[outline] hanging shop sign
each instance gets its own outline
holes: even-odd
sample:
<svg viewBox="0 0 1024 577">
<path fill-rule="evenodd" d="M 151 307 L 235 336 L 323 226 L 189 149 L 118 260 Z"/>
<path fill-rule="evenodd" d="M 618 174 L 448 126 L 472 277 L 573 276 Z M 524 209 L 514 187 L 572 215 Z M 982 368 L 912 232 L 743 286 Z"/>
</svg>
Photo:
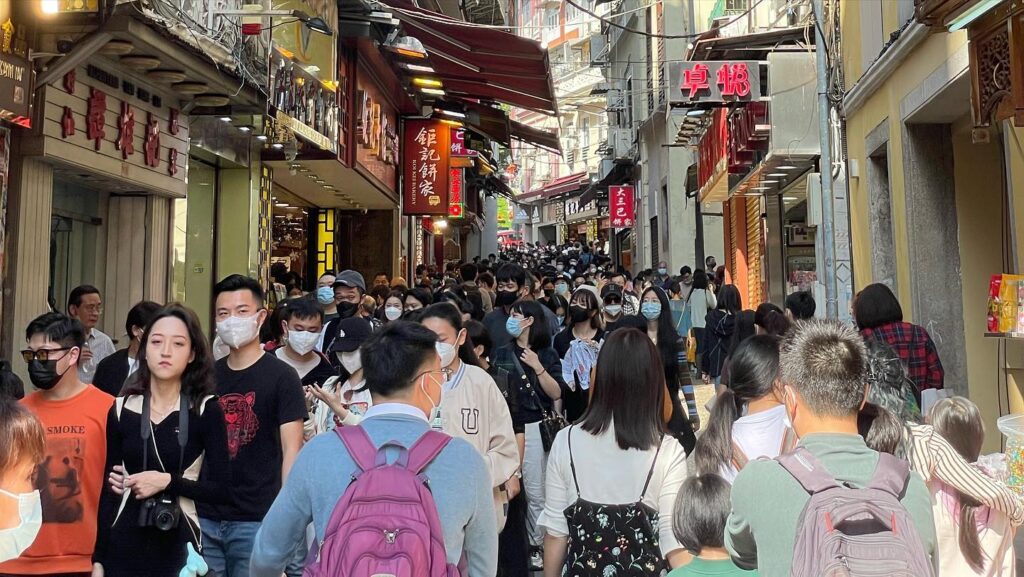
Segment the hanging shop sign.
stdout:
<svg viewBox="0 0 1024 577">
<path fill-rule="evenodd" d="M 686 61 L 669 63 L 669 104 L 718 103 L 729 103 L 761 100 L 760 74 L 760 63 L 756 61 Z"/>
<path fill-rule="evenodd" d="M 383 92 L 373 80 L 360 68 L 356 90 L 356 111 L 354 139 L 355 162 L 371 174 L 386 188 L 391 191 L 397 191 L 398 169 L 400 150 L 398 132 L 398 112 L 384 96 Z"/>
<path fill-rule="evenodd" d="M 129 75 L 117 75 L 93 65 L 72 69 L 61 79 L 46 87 L 43 101 L 44 111 L 39 116 L 43 141 L 43 155 L 61 163 L 77 166 L 90 173 L 104 175 L 125 183 L 128 190 L 150 190 L 176 197 L 185 197 L 189 135 L 188 119 L 176 109 L 165 106 L 164 102 L 172 101 L 171 95 L 159 93 L 156 89 Z"/>
<path fill-rule="evenodd" d="M 634 210 L 634 187 L 631 185 L 624 185 L 620 186 L 609 186 L 609 200 L 610 218 L 611 226 L 617 228 L 624 228 L 633 226 L 635 217 Z"/>
<path fill-rule="evenodd" d="M 31 97 L 33 89 L 34 72 L 30 62 L 14 45 L 15 27 L 8 16 L 0 27 L 0 117 L 15 125 L 27 128 L 31 127 Z M 9 2 L 0 2 L 9 6 L 0 7 L 0 16 L 5 12 L 10 13 Z"/>
<path fill-rule="evenodd" d="M 405 122 L 402 150 L 403 158 L 403 213 L 408 215 L 448 216 L 448 203 L 450 135 L 449 127 L 437 120 L 424 120 L 412 119 Z"/>
<path fill-rule="evenodd" d="M 727 167 L 728 125 L 726 120 L 727 110 L 720 107 L 713 112 L 712 123 L 698 144 L 698 185 L 700 189 L 700 202 L 723 201 L 728 196 L 728 184 Z"/>
<path fill-rule="evenodd" d="M 448 189 L 449 195 L 448 212 L 448 216 L 454 219 L 463 218 L 465 207 L 463 194 L 464 180 L 464 169 L 458 168 L 449 168 L 449 184 Z"/>
<path fill-rule="evenodd" d="M 463 128 L 451 128 L 451 156 L 456 157 L 475 157 L 479 156 L 479 152 L 469 147 L 466 130 Z"/>
<path fill-rule="evenodd" d="M 598 238 L 598 219 L 592 219 L 587 222 L 586 234 L 588 240 L 592 241 Z"/>
<path fill-rule="evenodd" d="M 755 161 L 756 151 L 762 151 L 767 150 L 771 128 L 767 123 L 767 103 L 761 102 L 753 102 L 739 108 L 728 117 L 728 168 L 730 173 L 737 174 L 746 173 Z"/>
<path fill-rule="evenodd" d="M 271 51 L 270 64 L 270 84 L 272 97 L 269 104 L 271 117 L 276 121 L 278 130 L 288 130 L 319 149 L 336 152 L 338 110 L 336 91 L 333 81 L 323 81 L 293 60 L 285 51 L 276 47 Z"/>
</svg>

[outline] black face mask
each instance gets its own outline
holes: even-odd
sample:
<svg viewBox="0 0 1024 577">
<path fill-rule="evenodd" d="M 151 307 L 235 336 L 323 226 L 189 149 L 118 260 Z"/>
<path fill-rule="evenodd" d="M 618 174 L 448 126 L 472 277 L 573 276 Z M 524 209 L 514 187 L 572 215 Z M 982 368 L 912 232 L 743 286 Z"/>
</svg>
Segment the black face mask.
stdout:
<svg viewBox="0 0 1024 577">
<path fill-rule="evenodd" d="M 570 314 L 571 320 L 574 324 L 583 322 L 589 319 L 590 314 L 588 310 L 582 307 L 576 306 L 575 305 L 570 307 Z"/>
<path fill-rule="evenodd" d="M 511 291 L 499 290 L 497 293 L 496 302 L 496 306 L 503 307 L 508 307 L 515 303 L 518 299 L 517 292 Z"/>
<path fill-rule="evenodd" d="M 63 373 L 57 374 L 57 360 L 40 361 L 36 360 L 31 360 L 28 365 L 28 371 L 31 382 L 37 389 L 48 390 L 53 389 L 63 376 Z"/>
<path fill-rule="evenodd" d="M 337 310 L 340 318 L 345 319 L 353 317 L 358 309 L 358 305 L 353 303 L 344 302 L 337 304 Z"/>
<path fill-rule="evenodd" d="M 554 295 L 554 289 L 544 289 L 544 293 L 545 297 L 549 298 Z"/>
</svg>

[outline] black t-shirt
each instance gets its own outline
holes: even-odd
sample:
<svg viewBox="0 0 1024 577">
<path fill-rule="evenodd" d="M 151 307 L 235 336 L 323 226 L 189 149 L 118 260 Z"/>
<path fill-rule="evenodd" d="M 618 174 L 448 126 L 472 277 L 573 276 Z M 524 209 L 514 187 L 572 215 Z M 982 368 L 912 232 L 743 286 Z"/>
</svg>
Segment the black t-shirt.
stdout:
<svg viewBox="0 0 1024 577">
<path fill-rule="evenodd" d="M 328 360 L 326 356 L 320 354 L 320 360 L 319 364 L 307 373 L 301 380 L 302 386 L 307 386 L 315 383 L 322 386 L 328 379 L 334 376 L 338 376 L 339 372 Z"/>
<path fill-rule="evenodd" d="M 294 368 L 270 354 L 264 354 L 257 362 L 244 370 L 236 371 L 229 368 L 225 357 L 216 363 L 215 370 L 218 399 L 224 414 L 227 428 L 228 450 L 231 467 L 231 499 L 227 504 L 219 505 L 198 504 L 201 517 L 219 521 L 262 521 L 282 486 L 281 469 L 283 456 L 280 440 L 280 426 L 289 422 L 303 421 L 307 416 L 304 394 L 298 375 Z"/>
</svg>

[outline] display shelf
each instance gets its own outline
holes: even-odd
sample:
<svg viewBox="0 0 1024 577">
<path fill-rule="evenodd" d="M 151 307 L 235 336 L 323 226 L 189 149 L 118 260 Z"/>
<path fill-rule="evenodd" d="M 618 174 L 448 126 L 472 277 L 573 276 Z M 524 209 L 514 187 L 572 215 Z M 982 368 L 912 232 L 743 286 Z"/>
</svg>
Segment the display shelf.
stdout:
<svg viewBox="0 0 1024 577">
<path fill-rule="evenodd" d="M 987 332 L 983 335 L 987 338 L 1008 339 L 1019 339 L 1024 340 L 1024 332 Z"/>
</svg>

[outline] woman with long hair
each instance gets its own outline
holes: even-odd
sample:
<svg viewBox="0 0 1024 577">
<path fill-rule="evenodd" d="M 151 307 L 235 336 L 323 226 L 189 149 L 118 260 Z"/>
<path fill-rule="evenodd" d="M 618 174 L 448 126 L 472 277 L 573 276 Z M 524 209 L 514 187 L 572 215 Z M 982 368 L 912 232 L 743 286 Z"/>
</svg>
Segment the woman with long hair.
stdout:
<svg viewBox="0 0 1024 577">
<path fill-rule="evenodd" d="M 195 313 L 179 304 L 171 304 L 158 311 L 143 334 L 139 352 L 139 367 L 108 414 L 106 470 L 111 471 L 108 488 L 101 496 L 94 561 L 97 569 L 106 577 L 147 575 L 157 577 L 177 577 L 188 556 L 187 544 L 200 548 L 200 530 L 194 502 L 214 503 L 227 501 L 230 469 L 224 414 L 214 398 L 213 361 L 207 340 Z M 198 473 L 205 468 L 202 480 Z"/>
<path fill-rule="evenodd" d="M 381 320 L 385 323 L 396 321 L 401 318 L 404 311 L 404 302 L 406 291 L 400 290 L 392 290 L 384 301 L 383 311 Z"/>
<path fill-rule="evenodd" d="M 442 369 L 448 375 L 440 405 L 431 416 L 432 426 L 454 437 L 463 438 L 475 447 L 488 463 L 491 474 L 499 532 L 505 524 L 505 506 L 520 490 L 519 479 L 516 475 L 520 468 L 520 456 L 508 405 L 491 376 L 482 368 L 467 333 L 461 314 L 452 303 L 437 303 L 423 310 L 419 323 L 438 335 L 437 347 Z"/>
<path fill-rule="evenodd" d="M 572 295 L 566 318 L 566 328 L 557 334 L 554 340 L 554 348 L 562 362 L 564 377 L 568 386 L 563 393 L 563 405 L 568 421 L 574 422 L 582 415 L 588 405 L 591 371 L 596 361 L 597 353 L 606 334 L 603 327 L 599 300 L 592 291 L 580 288 Z M 572 383 L 567 379 L 570 371 L 572 375 Z"/>
<path fill-rule="evenodd" d="M 509 373 L 511 394 L 516 395 L 519 406 L 519 417 L 525 429 L 525 444 L 523 454 L 523 486 L 528 502 L 528 524 L 530 532 L 532 566 L 539 569 L 543 562 L 541 549 L 544 534 L 536 523 L 544 507 L 545 476 L 547 467 L 547 453 L 540 427 L 542 421 L 555 415 L 554 402 L 560 399 L 565 387 L 560 359 L 551 345 L 552 338 L 542 305 L 532 300 L 520 300 L 512 305 L 505 328 L 513 340 L 494 351 L 493 364 Z"/>
<path fill-rule="evenodd" d="M 612 574 L 620 577 L 658 575 L 662 570 L 681 564 L 685 554 L 672 532 L 672 513 L 677 493 L 686 476 L 686 456 L 682 446 L 667 434 L 662 415 L 667 393 L 659 350 L 641 331 L 622 328 L 611 333 L 600 352 L 591 402 L 581 421 L 559 432 L 551 449 L 546 503 L 539 523 L 546 529 L 544 575 L 548 577 L 563 575 L 604 577 Z"/>
<path fill-rule="evenodd" d="M 708 311 L 716 309 L 718 301 L 714 291 L 710 289 L 708 276 L 703 269 L 698 269 L 693 272 L 692 288 L 688 297 L 686 305 L 690 313 L 690 322 L 692 339 L 696 340 L 696 351 L 697 355 L 696 364 L 698 373 L 702 365 L 701 359 L 705 349 L 705 335 L 706 319 Z"/>
<path fill-rule="evenodd" d="M 736 328 L 736 316 L 742 309 L 742 303 L 739 291 L 734 285 L 725 285 L 719 289 L 717 308 L 707 313 L 704 337 L 705 342 L 702 360 L 702 369 L 708 380 L 715 383 L 716 387 L 720 389 L 721 376 L 730 343 Z"/>
<path fill-rule="evenodd" d="M 547 300 L 542 303 L 555 314 L 559 331 L 563 330 L 568 324 L 569 303 L 563 295 L 553 293 L 547 297 Z"/>
<path fill-rule="evenodd" d="M 678 336 L 673 323 L 669 301 L 666 293 L 661 287 L 651 286 L 641 293 L 640 315 L 646 322 L 646 332 L 659 351 L 672 410 L 668 426 L 670 432 L 684 447 L 688 455 L 692 451 L 696 442 L 693 422 L 699 427 L 699 419 L 692 385 L 688 373 L 685 369 L 685 356 L 684 341 Z M 684 389 L 687 405 L 686 412 L 682 407 L 679 397 L 681 382 L 684 378 L 686 383 Z"/>
<path fill-rule="evenodd" d="M 768 335 L 756 335 L 738 345 L 731 359 L 731 385 L 718 396 L 711 410 L 708 428 L 697 441 L 694 456 L 699 474 L 717 473 L 731 483 L 746 462 L 762 457 L 773 458 L 793 448 L 796 439 L 779 396 L 778 381 L 780 357 L 779 338 Z"/>
</svg>

